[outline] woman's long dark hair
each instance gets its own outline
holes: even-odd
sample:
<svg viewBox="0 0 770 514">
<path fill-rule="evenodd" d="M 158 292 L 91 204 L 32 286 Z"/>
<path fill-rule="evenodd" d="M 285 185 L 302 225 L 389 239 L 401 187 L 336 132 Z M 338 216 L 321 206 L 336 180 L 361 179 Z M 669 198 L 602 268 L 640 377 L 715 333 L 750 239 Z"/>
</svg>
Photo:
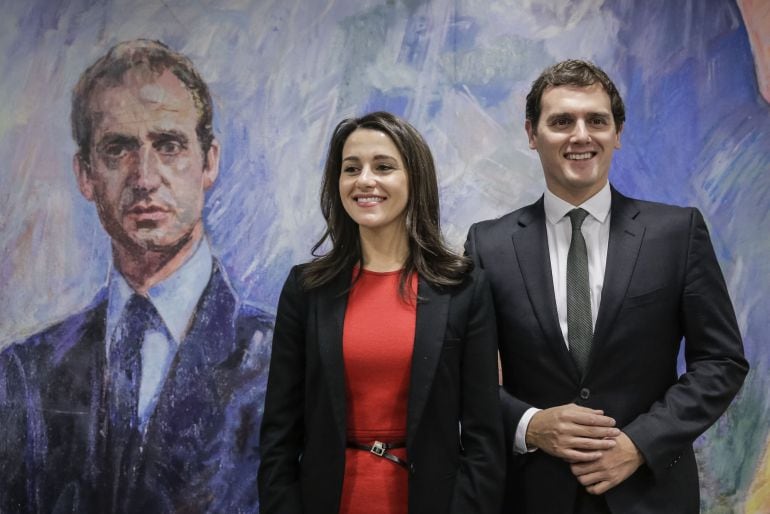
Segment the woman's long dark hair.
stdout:
<svg viewBox="0 0 770 514">
<path fill-rule="evenodd" d="M 409 198 L 407 203 L 405 220 L 409 253 L 401 274 L 399 290 L 401 297 L 408 300 L 411 296 L 406 283 L 414 271 L 423 279 L 437 286 L 452 286 L 461 283 L 464 275 L 472 268 L 472 261 L 451 251 L 444 242 L 440 229 L 439 198 L 434 160 L 427 144 L 417 130 L 405 121 L 387 112 L 374 112 L 359 118 L 346 119 L 337 125 L 330 141 L 321 188 L 321 209 L 327 226 L 323 235 L 311 249 L 315 259 L 303 267 L 302 281 L 305 288 L 310 289 L 327 284 L 342 273 L 349 273 L 357 263 L 363 269 L 362 255 L 358 225 L 345 211 L 339 194 L 339 177 L 341 173 L 343 146 L 352 132 L 359 128 L 375 130 L 388 135 L 400 152 L 407 173 Z M 330 251 L 322 255 L 315 254 L 328 238 L 333 245 Z"/>
</svg>

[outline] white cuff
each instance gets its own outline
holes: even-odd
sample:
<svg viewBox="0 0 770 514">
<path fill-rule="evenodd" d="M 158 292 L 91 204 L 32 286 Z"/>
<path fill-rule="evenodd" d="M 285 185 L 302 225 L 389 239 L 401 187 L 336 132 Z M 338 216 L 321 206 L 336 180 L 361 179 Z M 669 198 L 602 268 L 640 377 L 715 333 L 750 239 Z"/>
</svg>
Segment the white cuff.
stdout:
<svg viewBox="0 0 770 514">
<path fill-rule="evenodd" d="M 518 454 L 522 454 L 534 451 L 537 449 L 536 447 L 528 448 L 526 444 L 526 435 L 527 429 L 532 417 L 541 410 L 533 407 L 530 407 L 522 416 L 516 429 L 514 443 L 514 452 Z"/>
</svg>

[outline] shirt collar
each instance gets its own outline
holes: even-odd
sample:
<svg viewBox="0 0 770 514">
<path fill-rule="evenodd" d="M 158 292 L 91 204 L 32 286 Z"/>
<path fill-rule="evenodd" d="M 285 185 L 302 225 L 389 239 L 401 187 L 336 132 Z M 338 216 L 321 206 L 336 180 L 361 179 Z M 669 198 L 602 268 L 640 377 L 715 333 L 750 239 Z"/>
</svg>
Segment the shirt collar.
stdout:
<svg viewBox="0 0 770 514">
<path fill-rule="evenodd" d="M 578 207 L 584 209 L 594 218 L 602 224 L 606 221 L 609 214 L 611 203 L 611 189 L 608 181 L 603 188 L 579 206 L 574 206 L 555 195 L 550 190 L 546 189 L 544 195 L 544 207 L 547 220 L 554 225 L 564 218 L 568 212 Z"/>
<path fill-rule="evenodd" d="M 170 335 L 177 345 L 183 340 L 199 300 L 211 277 L 213 266 L 213 258 L 209 244 L 204 237 L 190 258 L 173 274 L 151 288 L 147 296 L 158 311 Z M 107 334 L 111 335 L 117 326 L 126 304 L 134 292 L 119 271 L 113 267 L 110 273 L 108 289 L 107 324 L 106 323 Z"/>
</svg>

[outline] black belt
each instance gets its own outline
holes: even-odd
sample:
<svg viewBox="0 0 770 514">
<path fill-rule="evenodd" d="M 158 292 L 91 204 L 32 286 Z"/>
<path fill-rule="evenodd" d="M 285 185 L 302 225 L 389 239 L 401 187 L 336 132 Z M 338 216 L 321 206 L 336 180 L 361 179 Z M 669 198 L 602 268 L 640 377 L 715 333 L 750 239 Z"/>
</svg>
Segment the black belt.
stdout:
<svg viewBox="0 0 770 514">
<path fill-rule="evenodd" d="M 406 442 L 384 443 L 380 441 L 374 441 L 374 443 L 370 445 L 348 441 L 346 445 L 350 448 L 367 451 L 375 455 L 389 460 L 407 469 L 409 468 L 408 463 L 394 454 L 387 452 L 388 449 L 406 448 Z"/>
</svg>

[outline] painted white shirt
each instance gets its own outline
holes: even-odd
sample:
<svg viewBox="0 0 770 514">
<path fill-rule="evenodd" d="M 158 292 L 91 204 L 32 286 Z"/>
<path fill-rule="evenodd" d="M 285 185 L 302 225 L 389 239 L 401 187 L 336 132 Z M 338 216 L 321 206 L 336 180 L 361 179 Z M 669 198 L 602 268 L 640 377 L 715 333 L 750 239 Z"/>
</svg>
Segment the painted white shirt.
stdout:
<svg viewBox="0 0 770 514">
<path fill-rule="evenodd" d="M 150 289 L 147 296 L 158 312 L 165 326 L 159 330 L 148 330 L 145 334 L 141 352 L 141 360 L 142 368 L 138 407 L 141 428 L 145 430 L 147 421 L 153 412 L 160 392 L 173 359 L 189 328 L 197 305 L 203 292 L 211 277 L 213 266 L 213 259 L 208 242 L 203 238 L 191 257 L 173 274 Z M 113 267 L 109 277 L 106 333 L 107 357 L 115 338 L 115 333 L 127 304 L 134 291 L 119 272 Z"/>
</svg>

